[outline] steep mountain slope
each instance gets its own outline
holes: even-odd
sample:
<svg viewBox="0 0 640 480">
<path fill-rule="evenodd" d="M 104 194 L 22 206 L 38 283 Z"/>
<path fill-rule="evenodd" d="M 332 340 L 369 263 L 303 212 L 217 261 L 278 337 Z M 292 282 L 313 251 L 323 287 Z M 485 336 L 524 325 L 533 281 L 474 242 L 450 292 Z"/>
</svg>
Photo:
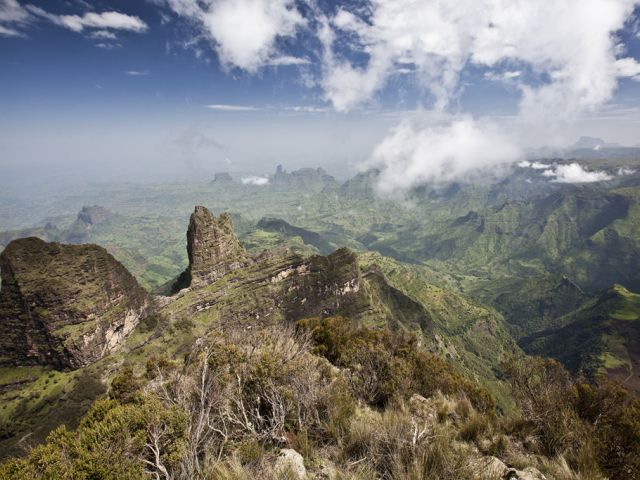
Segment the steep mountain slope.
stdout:
<svg viewBox="0 0 640 480">
<path fill-rule="evenodd" d="M 284 324 L 289 325 L 308 317 L 342 316 L 362 325 L 412 333 L 418 336 L 421 346 L 448 360 L 450 366 L 490 387 L 504 407 L 509 403 L 504 394 L 506 387 L 496 378 L 495 371 L 502 358 L 518 349 L 505 332 L 501 317 L 494 312 L 461 296 L 429 283 L 434 274 L 423 267 L 406 267 L 379 255 L 359 256 L 345 247 L 325 256 L 303 257 L 286 249 L 271 250 L 256 254 L 242 254 L 243 263 L 239 264 L 225 253 L 239 247 L 229 217 L 223 216 L 226 234 L 222 238 L 211 223 L 213 216 L 203 207 L 197 207 L 189 228 L 188 245 L 193 271 L 209 268 L 216 272 L 221 262 L 230 261 L 234 268 L 223 268 L 219 275 L 206 275 L 171 297 L 155 297 L 156 310 L 146 318 L 126 337 L 118 350 L 75 373 L 69 372 L 48 373 L 38 368 L 0 368 L 0 399 L 5 407 L 0 414 L 6 428 L 4 450 L 11 451 L 22 436 L 31 432 L 36 440 L 60 422 L 72 424 L 89 404 L 70 399 L 81 388 L 86 388 L 86 395 L 78 398 L 89 400 L 102 391 L 103 381 L 110 378 L 123 362 L 139 370 L 154 356 L 163 355 L 175 359 L 181 359 L 214 329 L 237 328 L 256 330 Z M 98 248 L 91 246 L 67 246 L 54 244 L 56 249 L 79 254 L 64 261 L 69 266 L 84 264 L 83 253 Z M 81 296 L 84 291 L 94 303 L 101 297 L 91 289 L 78 292 L 73 305 L 90 301 Z M 50 280 L 45 271 L 38 278 Z M 9 247 L 2 256 L 12 253 Z M 28 242 L 43 242 L 29 238 Z"/>
<path fill-rule="evenodd" d="M 592 377 L 604 375 L 620 382 L 640 393 L 640 295 L 629 291 L 620 285 L 614 285 L 581 308 L 558 319 L 561 327 L 549 329 L 524 338 L 519 342 L 523 349 L 532 354 L 549 356 L 557 359 L 573 372 L 581 372 Z"/>
<path fill-rule="evenodd" d="M 427 348 L 446 358 L 454 365 L 486 387 L 496 396 L 504 408 L 510 404 L 504 383 L 495 380 L 499 375 L 501 363 L 509 356 L 520 351 L 508 332 L 503 317 L 494 310 L 455 292 L 439 274 L 423 266 L 403 264 L 394 260 L 376 253 L 359 254 L 359 261 L 365 274 L 364 279 L 370 283 L 372 277 L 384 284 L 386 289 L 390 289 L 408 305 L 404 307 L 397 305 L 392 309 L 392 315 L 398 319 L 398 312 L 413 312 L 419 305 L 420 321 L 403 321 L 400 328 L 412 328 L 416 331 L 418 323 L 424 334 L 424 341 Z M 383 309 L 400 302 L 399 300 L 391 301 L 379 296 L 374 300 L 381 304 Z"/>
<path fill-rule="evenodd" d="M 482 303 L 490 305 L 503 314 L 510 333 L 517 340 L 537 332 L 562 326 L 560 318 L 567 314 L 576 310 L 591 300 L 592 296 L 586 293 L 564 275 L 552 274 L 521 278 L 507 277 L 490 281 L 477 281 L 469 292 L 474 297 L 479 299 Z"/>
<path fill-rule="evenodd" d="M 21 366 L 37 364 L 76 368 L 88 365 L 117 348 L 145 315 L 149 304 L 149 298 L 130 273 L 102 248 L 95 245 L 76 246 L 44 242 L 36 237 L 12 241 L 0 255 L 0 267 L 2 275 L 2 287 L 0 291 L 0 341 L 1 363 Z"/>
</svg>

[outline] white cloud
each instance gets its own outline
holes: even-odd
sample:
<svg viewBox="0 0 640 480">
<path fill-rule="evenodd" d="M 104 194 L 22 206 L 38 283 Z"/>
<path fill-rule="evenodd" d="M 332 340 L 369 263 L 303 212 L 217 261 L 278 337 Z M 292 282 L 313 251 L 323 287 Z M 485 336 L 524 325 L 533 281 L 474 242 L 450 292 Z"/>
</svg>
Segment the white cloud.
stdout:
<svg viewBox="0 0 640 480">
<path fill-rule="evenodd" d="M 87 12 L 82 15 L 61 15 L 53 14 L 39 7 L 27 4 L 25 8 L 31 15 L 48 20 L 53 23 L 78 33 L 80 33 L 88 29 L 98 29 L 88 34 L 93 38 L 110 39 L 115 39 L 115 34 L 108 30 L 113 30 L 128 31 L 138 33 L 142 33 L 148 31 L 148 26 L 143 20 L 136 16 L 129 15 L 114 11 L 108 11 L 100 13 L 92 12 Z"/>
<path fill-rule="evenodd" d="M 255 111 L 260 110 L 256 107 L 252 106 L 239 105 L 221 104 L 210 104 L 205 107 L 212 110 L 234 112 Z"/>
<path fill-rule="evenodd" d="M 318 36 L 323 46 L 323 71 L 321 81 L 325 97 L 337 111 L 348 111 L 371 103 L 400 68 L 413 68 L 415 80 L 433 101 L 432 113 L 445 113 L 456 107 L 463 88 L 461 78 L 466 68 L 486 69 L 485 77 L 510 84 L 520 91 L 519 110 L 507 134 L 468 119 L 446 119 L 443 126 L 422 128 L 405 122 L 380 143 L 363 167 L 376 166 L 382 169 L 382 188 L 389 190 L 409 188 L 419 183 L 465 179 L 477 172 L 517 160 L 520 149 L 540 146 L 541 141 L 553 146 L 558 144 L 560 127 L 600 108 L 612 98 L 620 76 L 635 76 L 637 65 L 634 59 L 618 59 L 616 32 L 623 28 L 638 0 L 564 0 L 553 2 L 526 0 L 459 0 L 455 2 L 435 2 L 431 0 L 370 0 L 367 8 L 350 10 L 341 6 L 333 16 L 320 18 Z M 553 171 L 557 181 L 600 179 L 607 173 L 577 171 L 572 167 Z M 357 62 L 346 52 L 356 52 Z"/>
<path fill-rule="evenodd" d="M 490 80 L 502 82 L 509 83 L 521 77 L 523 72 L 515 70 L 517 71 L 513 71 L 497 72 L 491 71 L 485 72 L 484 77 Z"/>
<path fill-rule="evenodd" d="M 0 23 L 24 23 L 28 21 L 29 13 L 15 0 L 0 0 Z"/>
<path fill-rule="evenodd" d="M 488 123 L 479 123 L 468 117 L 453 119 L 448 125 L 420 126 L 408 121 L 403 122 L 390 133 L 374 150 L 370 159 L 361 166 L 363 170 L 374 168 L 380 169 L 379 188 L 382 193 L 394 193 L 403 191 L 423 183 L 438 183 L 456 181 L 470 181 L 488 172 L 492 174 L 517 160 L 521 152 L 495 125 Z"/>
<path fill-rule="evenodd" d="M 522 168 L 529 168 L 538 170 L 542 170 L 546 169 L 550 166 L 549 165 L 539 162 L 532 162 L 524 160 L 520 161 L 517 165 Z"/>
<path fill-rule="evenodd" d="M 530 168 L 534 169 L 538 169 L 538 170 L 547 168 L 548 166 L 548 165 L 538 162 L 532 162 Z"/>
<path fill-rule="evenodd" d="M 106 30 L 97 30 L 92 32 L 91 31 L 88 35 L 88 36 L 93 39 L 110 40 L 116 40 L 118 36 L 114 33 L 110 31 Z"/>
<path fill-rule="evenodd" d="M 291 56 L 283 55 L 285 56 L 276 57 L 268 61 L 267 64 L 271 66 L 280 66 L 301 65 L 305 65 L 310 63 L 309 59 L 299 57 Z"/>
<path fill-rule="evenodd" d="M 25 9 L 15 0 L 0 0 L 0 36 L 12 37 L 13 36 L 24 36 L 19 29 L 28 24 L 31 20 L 29 12 Z"/>
<path fill-rule="evenodd" d="M 617 75 L 620 77 L 630 77 L 637 81 L 640 81 L 640 63 L 633 58 L 627 57 L 617 60 L 616 63 Z"/>
<path fill-rule="evenodd" d="M 267 177 L 255 176 L 248 176 L 241 179 L 241 183 L 244 185 L 265 186 L 269 184 L 270 183 L 268 178 Z"/>
<path fill-rule="evenodd" d="M 0 26 L 0 36 L 12 37 L 13 36 L 20 36 L 24 35 L 22 34 L 18 31 L 14 29 L 9 27 L 5 27 L 1 25 Z"/>
<path fill-rule="evenodd" d="M 149 70 L 129 70 L 125 72 L 126 75 L 131 76 L 147 76 L 150 74 Z"/>
<path fill-rule="evenodd" d="M 619 177 L 620 176 L 623 176 L 632 175 L 636 173 L 636 170 L 631 168 L 625 167 L 620 167 L 617 173 Z"/>
<path fill-rule="evenodd" d="M 326 97 L 338 111 L 347 111 L 370 101 L 374 94 L 384 87 L 398 65 L 410 63 L 416 67 L 416 78 L 434 98 L 436 109 L 444 110 L 460 92 L 460 74 L 466 66 L 473 65 L 489 68 L 488 76 L 499 76 L 518 85 L 522 92 L 521 110 L 523 115 L 535 119 L 556 114 L 564 117 L 597 107 L 611 98 L 620 70 L 616 64 L 614 32 L 622 28 L 638 2 L 634 0 L 566 0 L 555 2 L 543 2 L 528 0 L 459 0 L 455 2 L 434 2 L 430 0 L 371 0 L 369 16 L 365 22 L 353 13 L 342 8 L 331 18 L 325 20 L 318 31 L 325 48 L 323 85 Z M 355 65 L 334 52 L 333 44 L 338 31 L 348 33 L 352 49 L 370 57 L 365 66 Z M 517 69 L 499 73 L 506 63 L 528 65 L 536 74 L 534 80 L 530 80 Z M 550 82 L 539 82 L 546 76 Z"/>
<path fill-rule="evenodd" d="M 196 0 L 166 0 L 168 5 L 174 12 L 195 22 L 208 38 L 212 40 L 221 63 L 226 67 L 238 67 L 249 72 L 256 72 L 259 68 L 277 61 L 290 61 L 281 65 L 290 64 L 293 57 L 280 55 L 276 47 L 277 38 L 294 36 L 299 28 L 307 23 L 297 9 L 294 0 L 223 0 L 200 2 Z"/>
<path fill-rule="evenodd" d="M 94 45 L 98 48 L 100 48 L 106 50 L 111 50 L 122 47 L 122 44 L 116 43 L 98 43 Z"/>
<path fill-rule="evenodd" d="M 552 182 L 565 183 L 591 183 L 611 180 L 614 177 L 603 171 L 592 170 L 594 171 L 587 170 L 578 163 L 574 163 L 562 165 L 558 165 L 544 171 L 542 175 L 552 178 Z"/>
<path fill-rule="evenodd" d="M 50 18 L 57 24 L 76 32 L 81 32 L 86 28 L 111 29 L 129 31 L 140 33 L 145 32 L 148 28 L 147 24 L 138 17 L 128 15 L 113 11 L 108 12 L 98 13 L 90 12 L 86 13 L 82 16 L 76 15 L 53 15 L 49 14 Z"/>
</svg>

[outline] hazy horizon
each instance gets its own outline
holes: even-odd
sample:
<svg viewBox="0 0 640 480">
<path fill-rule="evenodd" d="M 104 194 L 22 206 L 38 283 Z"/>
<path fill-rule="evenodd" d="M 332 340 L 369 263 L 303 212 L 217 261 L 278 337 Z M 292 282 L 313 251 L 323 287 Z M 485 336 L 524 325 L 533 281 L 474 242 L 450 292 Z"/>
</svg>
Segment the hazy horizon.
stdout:
<svg viewBox="0 0 640 480">
<path fill-rule="evenodd" d="M 472 176 L 477 169 L 493 170 L 518 163 L 532 147 L 568 147 L 583 134 L 626 145 L 640 144 L 640 24 L 638 2 L 632 0 L 568 1 L 541 6 L 526 0 L 506 4 L 493 0 L 446 6 L 426 0 L 417 2 L 370 0 L 343 2 L 312 0 L 150 0 L 132 3 L 120 0 L 91 2 L 0 0 L 0 142 L 3 189 L 54 183 L 63 187 L 78 182 L 130 181 L 141 182 L 196 181 L 220 171 L 266 174 L 282 163 L 288 170 L 321 166 L 343 179 L 368 166 L 381 168 L 387 190 L 400 190 L 419 184 Z M 453 159 L 454 168 L 443 177 L 441 171 Z"/>
</svg>

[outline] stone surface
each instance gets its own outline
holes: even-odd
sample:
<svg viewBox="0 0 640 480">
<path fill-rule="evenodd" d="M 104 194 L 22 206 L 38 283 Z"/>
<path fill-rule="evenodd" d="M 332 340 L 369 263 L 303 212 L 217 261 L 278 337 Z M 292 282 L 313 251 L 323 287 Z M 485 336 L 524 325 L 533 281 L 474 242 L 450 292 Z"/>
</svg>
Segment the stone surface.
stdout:
<svg viewBox="0 0 640 480">
<path fill-rule="evenodd" d="M 304 459 L 300 453 L 292 449 L 281 449 L 278 457 L 276 461 L 276 471 L 284 477 L 282 478 L 291 478 L 286 475 L 292 476 L 297 479 L 301 480 L 306 478 L 307 473 L 304 464 Z"/>
<path fill-rule="evenodd" d="M 248 260 L 247 254 L 234 233 L 232 218 L 224 212 L 217 219 L 205 206 L 196 206 L 191 216 L 187 234 L 187 250 L 189 261 L 189 265 L 187 269 L 180 277 L 174 286 L 173 291 L 178 291 L 183 288 L 195 286 L 212 282 L 230 272 L 246 265 Z"/>
<path fill-rule="evenodd" d="M 295 320 L 309 316 L 327 316 L 341 314 L 350 317 L 357 317 L 360 312 L 369 306 L 363 304 L 364 296 L 360 295 L 361 287 L 361 274 L 355 253 L 347 248 L 341 248 L 327 256 L 313 256 L 305 259 L 304 263 L 280 274 L 288 276 L 287 272 L 291 272 L 286 292 L 283 296 L 283 302 L 285 306 L 285 315 L 287 319 Z"/>
<path fill-rule="evenodd" d="M 509 467 L 496 457 L 490 456 L 480 458 L 473 462 L 472 467 L 474 474 L 474 480 L 548 480 L 537 468 L 529 467 L 523 470 L 519 470 Z"/>
<path fill-rule="evenodd" d="M 0 293 L 0 365 L 24 365 L 43 364 L 61 368 L 78 368 L 96 361 L 117 348 L 147 312 L 150 298 L 130 273 L 103 248 L 95 245 L 69 245 L 45 242 L 32 237 L 12 241 L 0 255 L 2 282 Z"/>
</svg>

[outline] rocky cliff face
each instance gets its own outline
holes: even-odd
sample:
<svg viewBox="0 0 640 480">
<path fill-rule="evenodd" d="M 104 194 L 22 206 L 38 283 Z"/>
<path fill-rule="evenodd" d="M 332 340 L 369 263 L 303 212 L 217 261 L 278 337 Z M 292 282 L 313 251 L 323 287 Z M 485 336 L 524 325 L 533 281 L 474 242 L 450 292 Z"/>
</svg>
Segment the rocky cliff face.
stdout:
<svg viewBox="0 0 640 480">
<path fill-rule="evenodd" d="M 114 217 L 114 213 L 103 207 L 96 205 L 91 206 L 84 206 L 78 214 L 77 220 L 87 225 L 95 225 L 103 223 L 108 221 Z"/>
<path fill-rule="evenodd" d="M 101 206 L 94 205 L 92 206 L 84 206 L 78 214 L 76 220 L 64 233 L 60 238 L 67 243 L 72 243 L 76 244 L 87 243 L 91 242 L 91 232 L 94 227 L 109 222 L 117 216 L 114 213 Z"/>
<path fill-rule="evenodd" d="M 181 275 L 174 286 L 174 290 L 213 282 L 226 274 L 247 264 L 248 260 L 247 254 L 234 233 L 232 218 L 224 212 L 217 219 L 205 206 L 196 206 L 191 216 L 187 234 L 187 248 L 189 263 L 187 270 Z"/>
<path fill-rule="evenodd" d="M 275 173 L 272 178 L 272 182 L 274 186 L 279 186 L 303 188 L 311 188 L 316 187 L 321 188 L 325 186 L 335 184 L 335 178 L 327 173 L 324 169 L 320 168 L 315 169 L 311 168 L 302 168 L 289 173 L 283 169 L 282 165 L 278 165 Z"/>
<path fill-rule="evenodd" d="M 78 368 L 94 362 L 116 349 L 146 313 L 149 305 L 149 297 L 132 275 L 103 248 L 95 245 L 69 245 L 45 242 L 37 238 L 26 238 L 11 242 L 0 256 L 2 283 L 0 294 L 0 365 L 22 365 L 45 364 L 60 368 Z"/>
</svg>

